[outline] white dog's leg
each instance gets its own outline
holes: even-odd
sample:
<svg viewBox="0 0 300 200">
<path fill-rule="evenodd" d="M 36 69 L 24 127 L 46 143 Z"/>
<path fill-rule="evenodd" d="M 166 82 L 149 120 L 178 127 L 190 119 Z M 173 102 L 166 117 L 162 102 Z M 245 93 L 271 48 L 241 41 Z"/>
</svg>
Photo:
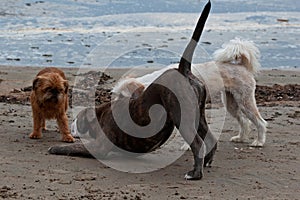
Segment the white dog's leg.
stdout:
<svg viewBox="0 0 300 200">
<path fill-rule="evenodd" d="M 253 91 L 251 96 L 253 97 L 251 98 L 247 98 L 243 99 L 243 105 L 241 105 L 242 112 L 247 116 L 256 127 L 258 132 L 258 136 L 250 146 L 258 147 L 262 147 L 264 144 L 266 139 L 266 135 L 267 127 L 266 129 L 267 123 L 263 118 L 262 118 L 256 105 L 256 102 L 254 96 L 254 91 Z"/>
<path fill-rule="evenodd" d="M 262 147 L 264 144 L 266 140 L 266 135 L 267 127 L 266 129 L 267 123 L 261 116 L 258 116 L 257 123 L 258 134 L 258 138 L 254 140 L 252 144 L 249 146 L 258 147 Z"/>
<path fill-rule="evenodd" d="M 250 133 L 250 124 L 251 124 L 249 120 L 244 117 L 243 117 L 241 112 L 238 113 L 236 118 L 239 123 L 240 127 L 240 131 L 238 135 L 236 136 L 234 136 L 229 140 L 233 142 L 238 142 L 242 143 L 243 142 L 247 142 L 249 133 Z"/>
<path fill-rule="evenodd" d="M 227 111 L 238 121 L 240 128 L 239 134 L 238 135 L 231 138 L 230 141 L 235 142 L 246 142 L 248 139 L 248 134 L 250 131 L 250 122 L 244 117 L 242 112 L 241 111 L 237 102 L 234 97 L 230 92 L 226 92 L 225 95 L 226 95 L 226 99 L 223 99 L 223 100 L 226 104 Z"/>
</svg>

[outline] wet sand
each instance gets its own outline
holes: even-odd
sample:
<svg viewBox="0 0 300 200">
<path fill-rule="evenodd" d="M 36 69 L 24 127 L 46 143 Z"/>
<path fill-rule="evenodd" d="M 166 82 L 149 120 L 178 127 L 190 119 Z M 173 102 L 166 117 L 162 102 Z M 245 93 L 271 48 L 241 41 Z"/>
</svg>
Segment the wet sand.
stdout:
<svg viewBox="0 0 300 200">
<path fill-rule="evenodd" d="M 49 155 L 46 150 L 51 146 L 62 143 L 54 121 L 49 122 L 47 126 L 49 130 L 43 133 L 43 138 L 39 140 L 31 140 L 28 136 L 32 128 L 31 109 L 28 104 L 23 105 L 9 102 L 0 103 L 1 147 L 0 160 L 1 177 L 0 182 L 0 199 L 92 199 L 182 199 L 298 199 L 300 194 L 299 188 L 300 176 L 300 138 L 299 134 L 300 124 L 300 101 L 277 101 L 266 104 L 261 103 L 259 107 L 263 117 L 269 124 L 266 145 L 262 148 L 250 148 L 247 143 L 241 144 L 229 142 L 229 138 L 237 134 L 238 130 L 237 122 L 227 115 L 225 123 L 212 167 L 204 169 L 204 178 L 199 181 L 185 181 L 183 177 L 186 172 L 191 169 L 193 164 L 192 153 L 188 151 L 174 163 L 167 167 L 154 172 L 143 174 L 132 174 L 117 171 L 106 166 L 94 159 Z M 10 91 L 19 92 L 20 89 L 31 85 L 33 78 L 40 68 L 28 67 L 18 67 L 0 66 L 0 95 L 15 94 Z M 263 70 L 257 77 L 257 84 L 262 86 L 299 84 L 300 71 L 276 70 Z M 74 82 L 78 68 L 65 68 L 64 70 L 71 84 Z M 106 72 L 116 80 L 124 74 L 124 70 L 113 69 Z M 249 142 L 250 143 L 257 132 L 253 129 Z M 69 116 L 71 121 L 71 109 L 69 109 Z"/>
</svg>

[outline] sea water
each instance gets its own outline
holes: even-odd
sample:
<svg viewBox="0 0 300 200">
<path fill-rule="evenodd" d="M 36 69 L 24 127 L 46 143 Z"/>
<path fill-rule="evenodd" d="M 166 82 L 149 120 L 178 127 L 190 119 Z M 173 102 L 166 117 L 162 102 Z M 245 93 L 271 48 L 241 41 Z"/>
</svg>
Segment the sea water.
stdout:
<svg viewBox="0 0 300 200">
<path fill-rule="evenodd" d="M 181 54 L 191 35 L 199 15 L 206 1 L 201 0 L 55 0 L 9 0 L 0 2 L 0 65 L 21 66 L 29 66 L 86 67 L 122 67 L 143 66 L 147 65 L 157 67 L 163 66 L 178 62 Z M 300 54 L 299 46 L 300 26 L 300 8 L 298 0 L 250 0 L 212 0 L 212 11 L 207 22 L 204 32 L 194 58 L 195 64 L 211 60 L 211 54 L 225 42 L 236 37 L 240 37 L 254 41 L 261 51 L 261 63 L 263 68 L 299 68 Z"/>
</svg>

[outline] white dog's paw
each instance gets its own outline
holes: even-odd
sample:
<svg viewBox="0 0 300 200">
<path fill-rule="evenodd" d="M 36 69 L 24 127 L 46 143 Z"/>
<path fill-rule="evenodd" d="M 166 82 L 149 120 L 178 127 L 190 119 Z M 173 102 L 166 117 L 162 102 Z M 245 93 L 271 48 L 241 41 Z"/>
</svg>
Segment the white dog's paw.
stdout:
<svg viewBox="0 0 300 200">
<path fill-rule="evenodd" d="M 264 144 L 264 142 L 256 140 L 253 140 L 255 141 L 251 144 L 249 145 L 252 147 L 262 147 Z"/>
<path fill-rule="evenodd" d="M 185 151 L 187 151 L 191 150 L 190 145 L 185 142 L 180 148 L 180 150 Z"/>
<path fill-rule="evenodd" d="M 245 138 L 241 138 L 240 135 L 236 135 L 238 136 L 234 136 L 229 140 L 232 142 L 241 143 L 245 143 L 246 141 L 246 139 Z"/>
</svg>

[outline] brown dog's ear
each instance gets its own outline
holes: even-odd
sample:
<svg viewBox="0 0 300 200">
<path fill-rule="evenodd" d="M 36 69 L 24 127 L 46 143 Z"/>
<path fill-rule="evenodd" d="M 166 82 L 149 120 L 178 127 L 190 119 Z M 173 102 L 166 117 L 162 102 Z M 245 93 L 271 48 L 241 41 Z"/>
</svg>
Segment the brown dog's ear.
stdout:
<svg viewBox="0 0 300 200">
<path fill-rule="evenodd" d="M 32 90 L 36 90 L 37 86 L 38 88 L 38 83 L 39 79 L 38 77 L 34 79 L 32 86 Z"/>
<path fill-rule="evenodd" d="M 64 91 L 66 95 L 68 93 L 69 85 L 67 79 L 65 82 L 64 80 L 64 84 L 65 90 Z"/>
<path fill-rule="evenodd" d="M 32 89 L 35 90 L 39 87 L 42 79 L 45 79 L 43 80 L 48 79 L 46 77 L 42 76 L 37 76 L 34 80 L 32 85 Z"/>
<path fill-rule="evenodd" d="M 39 76 L 35 78 L 32 85 L 32 89 L 35 90 L 39 87 L 40 83 L 40 81 L 42 77 Z"/>
</svg>

